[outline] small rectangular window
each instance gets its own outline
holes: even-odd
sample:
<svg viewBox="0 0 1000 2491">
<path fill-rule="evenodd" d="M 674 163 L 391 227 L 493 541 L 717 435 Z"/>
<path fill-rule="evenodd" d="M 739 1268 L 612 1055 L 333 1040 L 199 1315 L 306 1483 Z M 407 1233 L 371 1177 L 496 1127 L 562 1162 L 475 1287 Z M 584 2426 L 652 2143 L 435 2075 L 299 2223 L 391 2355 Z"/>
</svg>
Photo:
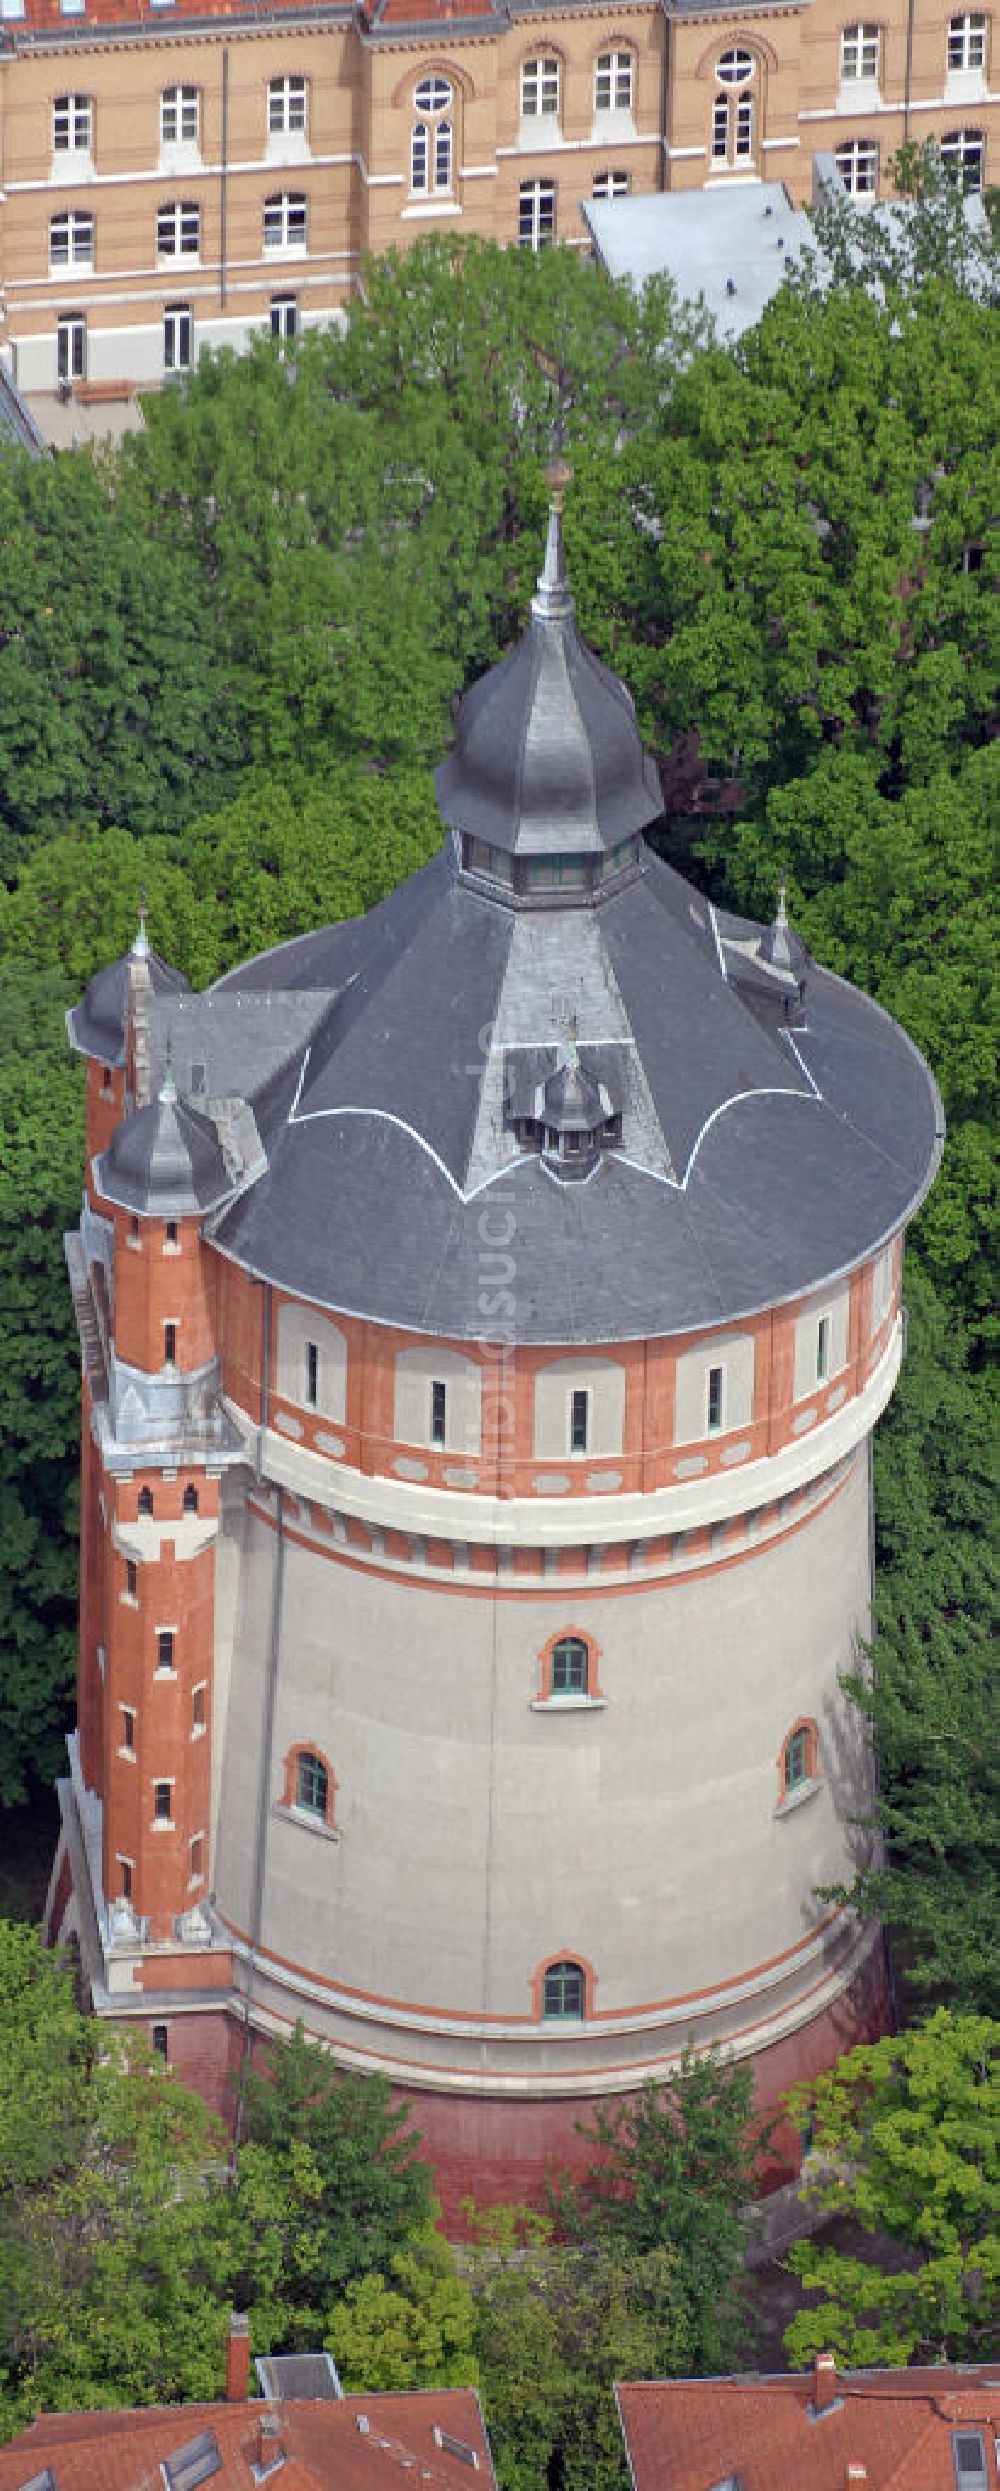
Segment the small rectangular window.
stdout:
<svg viewBox="0 0 1000 2491">
<path fill-rule="evenodd" d="M 305 1394 L 306 1404 L 311 1407 L 316 1407 L 318 1399 L 319 1364 L 319 1350 L 317 1344 L 310 1342 L 306 1344 L 306 1390 Z"/>
<path fill-rule="evenodd" d="M 434 1446 L 444 1447 L 446 1440 L 446 1387 L 443 1382 L 433 1381 L 431 1387 L 431 1441 Z"/>
<path fill-rule="evenodd" d="M 299 309 L 298 298 L 294 295 L 273 296 L 270 305 L 270 328 L 272 338 L 283 343 L 294 341 L 299 332 Z"/>
<path fill-rule="evenodd" d="M 201 1834 L 192 1838 L 190 1844 L 190 1866 L 189 1873 L 192 1882 L 200 1882 L 204 1874 L 204 1838 Z"/>
<path fill-rule="evenodd" d="M 819 1319 L 817 1327 L 816 1356 L 816 1381 L 821 1382 L 826 1381 L 829 1371 L 830 1333 L 830 1319 L 825 1316 Z"/>
<path fill-rule="evenodd" d="M 133 1865 L 132 1860 L 119 1856 L 117 1863 L 119 1874 L 119 1888 L 122 1898 L 127 1901 L 131 1900 L 133 1889 Z"/>
<path fill-rule="evenodd" d="M 138 1569 L 136 1560 L 127 1559 L 125 1567 L 125 1586 L 127 1596 L 131 1598 L 137 1597 L 138 1580 Z"/>
<path fill-rule="evenodd" d="M 164 313 L 163 348 L 165 373 L 189 371 L 193 363 L 193 323 L 190 304 L 173 304 L 166 306 Z"/>
<path fill-rule="evenodd" d="M 154 1817 L 157 1822 L 170 1822 L 172 1813 L 172 1784 L 168 1781 L 159 1781 L 154 1784 Z"/>
<path fill-rule="evenodd" d="M 206 1727 L 207 1716 L 206 1695 L 206 1685 L 202 1683 L 195 1687 L 192 1692 L 192 1723 L 194 1728 L 199 1729 Z"/>
<path fill-rule="evenodd" d="M 174 1667 L 174 1659 L 175 1639 L 173 1630 L 159 1630 L 157 1634 L 157 1669 L 163 1671 L 172 1671 Z"/>
<path fill-rule="evenodd" d="M 123 1749 L 130 1754 L 135 1752 L 135 1713 L 131 1708 L 122 1706 L 122 1727 L 121 1744 Z"/>
<path fill-rule="evenodd" d="M 151 2035 L 152 2049 L 166 2061 L 168 2057 L 168 2026 L 163 2023 L 157 2023 L 152 2026 Z"/>
<path fill-rule="evenodd" d="M 723 1426 L 724 1400 L 724 1372 L 722 1366 L 713 1366 L 708 1370 L 707 1389 L 707 1424 L 708 1432 L 720 1432 Z"/>
<path fill-rule="evenodd" d="M 169 1321 L 164 1324 L 164 1362 L 168 1365 L 174 1364 L 176 1359 L 176 1325 L 174 1321 Z"/>
<path fill-rule="evenodd" d="M 571 1397 L 570 1428 L 570 1450 L 574 1453 L 586 1453 L 588 1449 L 589 1429 L 589 1392 L 585 1389 L 574 1391 Z"/>
<path fill-rule="evenodd" d="M 175 1219 L 166 1221 L 166 1243 L 169 1245 L 176 1245 L 178 1241 L 178 1225 Z"/>
</svg>

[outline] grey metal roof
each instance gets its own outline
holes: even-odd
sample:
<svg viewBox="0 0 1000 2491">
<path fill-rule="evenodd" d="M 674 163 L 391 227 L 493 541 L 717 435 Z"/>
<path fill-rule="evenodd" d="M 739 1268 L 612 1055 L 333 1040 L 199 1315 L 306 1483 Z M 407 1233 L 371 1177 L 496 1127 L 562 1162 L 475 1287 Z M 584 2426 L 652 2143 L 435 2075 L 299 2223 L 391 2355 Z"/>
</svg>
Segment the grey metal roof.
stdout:
<svg viewBox="0 0 1000 2491">
<path fill-rule="evenodd" d="M 130 963 L 134 955 L 130 952 L 94 974 L 87 985 L 82 1002 L 67 1014 L 67 1026 L 74 1049 L 113 1068 L 124 1062 L 124 1037 Z M 188 979 L 148 947 L 142 955 L 148 968 L 151 996 L 176 996 L 189 991 Z"/>
<path fill-rule="evenodd" d="M 103 1197 L 135 1212 L 160 1217 L 193 1216 L 217 1207 L 234 1189 L 215 1123 L 177 1097 L 172 1080 L 168 1082 L 153 1103 L 134 1112 L 117 1126 L 107 1152 L 97 1161 L 97 1181 Z"/>
<path fill-rule="evenodd" d="M 790 1024 L 771 1026 L 735 981 L 746 964 L 704 902 L 647 850 L 637 879 L 588 908 L 520 915 L 466 884 L 447 849 L 367 919 L 268 956 L 270 985 L 330 982 L 331 1004 L 278 1107 L 254 1101 L 269 1166 L 213 1226 L 219 1248 L 255 1272 L 320 1305 L 454 1338 L 489 1337 L 496 1318 L 497 1234 L 506 1235 L 513 1336 L 524 1341 L 579 1342 L 664 1334 L 718 1324 L 811 1289 L 861 1258 L 904 1222 L 932 1181 L 943 1128 L 936 1088 L 916 1049 L 880 1008 L 828 973 L 810 966 L 804 1008 Z M 571 1020 L 591 1074 L 605 1061 L 622 1108 L 622 1137 L 583 1184 L 562 1187 L 536 1157 L 522 1152 L 503 1112 L 508 1062 L 551 1065 Z"/>
<path fill-rule="evenodd" d="M 639 840 L 627 874 L 535 901 L 464 872 L 456 839 L 366 918 L 309 934 L 245 964 L 201 998 L 158 991 L 149 1007 L 151 1059 L 167 1047 L 192 1105 L 149 1108 L 127 1120 L 99 1168 L 101 1189 L 134 1208 L 201 1208 L 220 1250 L 254 1273 L 325 1307 L 453 1339 L 504 1338 L 574 1344 L 677 1333 L 726 1323 L 815 1288 L 861 1260 L 903 1225 L 930 1186 L 944 1126 L 934 1080 L 906 1035 L 870 1000 L 812 963 L 781 911 L 769 928 L 716 911 Z M 594 829 L 599 843 L 659 809 L 629 699 L 577 640 L 555 529 L 526 640 L 463 701 L 445 809 L 479 835 L 555 849 Z M 522 1131 L 547 1083 L 577 1050 L 582 1089 L 608 1102 L 596 1165 L 568 1185 Z M 92 995 L 79 1010 L 107 1026 L 117 996 Z"/>
<path fill-rule="evenodd" d="M 673 279 L 683 299 L 703 298 L 722 337 L 735 338 L 754 325 L 786 276 L 786 260 L 816 242 L 806 211 L 793 208 L 782 183 L 740 182 L 686 192 L 658 193 L 609 201 L 582 201 L 582 211 L 600 261 L 609 275 L 640 286 L 651 276 L 665 274 Z"/>
<path fill-rule="evenodd" d="M 649 825 L 663 810 L 656 770 L 643 751 L 631 696 L 621 681 L 586 648 L 576 629 L 573 601 L 566 584 L 559 511 L 552 508 L 544 566 L 532 601 L 530 629 L 512 653 L 476 683 L 461 702 L 454 749 L 435 774 L 442 817 L 452 826 L 512 855 L 599 854 Z"/>
</svg>

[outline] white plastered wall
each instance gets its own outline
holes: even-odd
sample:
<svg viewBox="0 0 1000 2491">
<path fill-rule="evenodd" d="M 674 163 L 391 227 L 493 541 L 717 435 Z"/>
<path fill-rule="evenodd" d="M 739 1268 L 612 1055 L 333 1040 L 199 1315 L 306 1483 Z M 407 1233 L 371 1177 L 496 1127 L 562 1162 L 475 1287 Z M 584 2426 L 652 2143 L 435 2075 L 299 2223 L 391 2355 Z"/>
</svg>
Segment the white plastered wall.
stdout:
<svg viewBox="0 0 1000 2491">
<path fill-rule="evenodd" d="M 565 1460 L 571 1452 L 571 1413 L 573 1392 L 587 1390 L 589 1398 L 587 1458 L 618 1456 L 623 1450 L 625 1406 L 625 1368 L 614 1360 L 593 1356 L 555 1360 L 538 1371 L 535 1386 L 534 1445 L 535 1458 Z"/>
<path fill-rule="evenodd" d="M 395 1435 L 397 1442 L 425 1447 L 431 1445 L 432 1384 L 437 1381 L 445 1386 L 445 1423 L 444 1450 L 478 1456 L 481 1444 L 481 1373 L 478 1363 L 457 1351 L 436 1344 L 400 1351 L 395 1366 Z"/>
<path fill-rule="evenodd" d="M 796 1319 L 793 1398 L 797 1402 L 816 1392 L 819 1386 L 835 1377 L 846 1366 L 848 1346 L 849 1293 L 846 1284 L 838 1289 L 818 1293 L 803 1304 Z M 817 1353 L 819 1326 L 824 1318 L 829 1324 L 826 1374 L 821 1378 L 817 1372 Z"/>
<path fill-rule="evenodd" d="M 723 1377 L 721 1429 L 712 1432 L 722 1432 L 748 1425 L 753 1417 L 754 1377 L 754 1340 L 751 1334 L 712 1336 L 681 1355 L 676 1366 L 675 1437 L 677 1443 L 695 1442 L 708 1435 L 708 1381 L 711 1368 L 721 1368 Z"/>
<path fill-rule="evenodd" d="M 285 1302 L 279 1307 L 277 1333 L 277 1394 L 301 1408 L 307 1406 L 307 1354 L 310 1343 L 318 1350 L 316 1401 L 311 1405 L 319 1414 L 341 1424 L 345 1418 L 347 1349 L 344 1336 L 335 1325 L 313 1308 Z"/>
</svg>

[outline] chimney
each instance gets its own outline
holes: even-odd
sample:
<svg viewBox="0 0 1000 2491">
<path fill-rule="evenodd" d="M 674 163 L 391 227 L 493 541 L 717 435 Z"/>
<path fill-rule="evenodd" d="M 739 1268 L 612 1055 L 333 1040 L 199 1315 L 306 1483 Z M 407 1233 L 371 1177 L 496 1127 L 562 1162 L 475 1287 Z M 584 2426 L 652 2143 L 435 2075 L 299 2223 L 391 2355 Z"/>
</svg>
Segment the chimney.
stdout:
<svg viewBox="0 0 1000 2491">
<path fill-rule="evenodd" d="M 279 2413 L 275 2405 L 268 2405 L 259 2413 L 257 2422 L 255 2463 L 258 2479 L 265 2480 L 270 2474 L 279 2471 L 286 2461 L 286 2450 L 281 2438 L 281 2426 Z"/>
<path fill-rule="evenodd" d="M 249 2322 L 246 2312 L 232 2311 L 227 2346 L 225 2399 L 229 2402 L 243 2402 L 247 2400 L 249 2385 Z"/>
<path fill-rule="evenodd" d="M 813 2411 L 818 2415 L 828 2410 L 837 2399 L 837 2373 L 834 2357 L 828 2353 L 819 2353 L 814 2356 L 813 2375 Z"/>
</svg>

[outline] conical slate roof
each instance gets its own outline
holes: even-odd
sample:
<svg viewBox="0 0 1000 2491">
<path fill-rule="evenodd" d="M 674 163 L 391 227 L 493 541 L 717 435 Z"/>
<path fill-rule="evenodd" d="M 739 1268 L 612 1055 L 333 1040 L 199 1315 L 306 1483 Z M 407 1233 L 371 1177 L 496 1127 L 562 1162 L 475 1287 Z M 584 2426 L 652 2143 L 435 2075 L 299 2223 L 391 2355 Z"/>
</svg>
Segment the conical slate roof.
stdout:
<svg viewBox="0 0 1000 2491">
<path fill-rule="evenodd" d="M 67 1024 L 72 1045 L 76 1050 L 112 1068 L 124 1062 L 125 1025 L 132 962 L 141 956 L 149 975 L 149 991 L 154 997 L 189 992 L 189 980 L 145 943 L 140 954 L 136 949 L 95 973 L 89 981 L 82 1002 L 68 1013 Z"/>
<path fill-rule="evenodd" d="M 209 1225 L 218 1248 L 246 1269 L 317 1305 L 449 1339 L 489 1339 L 502 1312 L 504 1338 L 543 1343 L 612 1342 L 717 1327 L 822 1286 L 872 1253 L 907 1221 L 932 1181 L 944 1125 L 933 1078 L 905 1034 L 872 1002 L 810 960 L 781 907 L 771 928 L 717 911 L 646 847 L 640 832 L 661 804 L 627 694 L 582 646 L 572 618 L 556 517 L 530 626 L 517 651 L 465 696 L 455 754 L 439 775 L 443 812 L 455 830 L 434 860 L 365 918 L 307 935 L 244 965 L 203 997 L 150 1001 L 151 1056 L 160 1061 L 172 1019 L 179 1020 L 192 1091 L 231 1095 L 235 1072 L 252 1107 L 258 1158 L 227 1201 L 213 1128 L 192 1110 L 142 1110 L 112 1145 L 101 1187 L 134 1208 L 220 1205 Z M 570 1092 L 595 1141 L 584 1155 L 547 1144 L 545 1099 Z M 479 843 L 501 850 L 507 876 L 482 859 Z M 625 862 L 604 855 L 626 838 Z"/>
<path fill-rule="evenodd" d="M 624 685 L 583 645 L 576 627 L 574 603 L 566 583 L 560 513 L 552 508 L 545 561 L 532 605 L 530 627 L 512 654 L 471 688 L 460 704 L 454 750 L 436 772 L 436 786 L 443 818 L 452 827 L 510 855 L 601 854 L 649 826 L 664 809 L 657 774 L 642 746 L 632 700 Z"/>
<path fill-rule="evenodd" d="M 211 1120 L 179 1099 L 169 1070 L 156 1101 L 130 1115 L 117 1127 L 107 1152 L 96 1163 L 97 1184 L 102 1197 L 137 1213 L 164 1218 L 198 1215 L 216 1207 L 233 1191 L 215 1126 Z"/>
</svg>

